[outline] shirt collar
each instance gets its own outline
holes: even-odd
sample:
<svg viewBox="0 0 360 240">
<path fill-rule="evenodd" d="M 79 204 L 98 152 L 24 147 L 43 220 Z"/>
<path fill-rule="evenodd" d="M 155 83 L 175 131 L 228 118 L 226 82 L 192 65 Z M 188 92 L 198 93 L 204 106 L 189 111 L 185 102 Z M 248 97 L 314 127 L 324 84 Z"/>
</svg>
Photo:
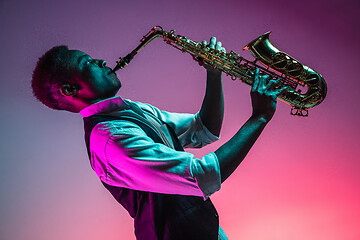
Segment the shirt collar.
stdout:
<svg viewBox="0 0 360 240">
<path fill-rule="evenodd" d="M 109 98 L 93 104 L 87 107 L 83 108 L 80 112 L 80 114 L 84 117 L 88 117 L 92 115 L 103 113 L 109 113 L 111 112 L 123 110 L 128 108 L 128 106 L 124 100 L 119 96 L 114 96 L 116 97 Z"/>
</svg>

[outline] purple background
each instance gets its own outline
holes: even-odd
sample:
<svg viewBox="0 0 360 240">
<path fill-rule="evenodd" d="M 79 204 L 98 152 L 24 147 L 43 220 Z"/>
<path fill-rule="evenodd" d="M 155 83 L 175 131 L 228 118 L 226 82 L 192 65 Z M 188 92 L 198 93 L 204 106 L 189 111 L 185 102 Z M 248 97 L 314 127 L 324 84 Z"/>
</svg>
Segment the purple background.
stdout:
<svg viewBox="0 0 360 240">
<path fill-rule="evenodd" d="M 249 42 L 266 31 L 272 30 L 271 40 L 274 45 L 323 75 L 328 85 L 328 95 L 323 103 L 310 111 L 309 119 L 298 118 L 289 116 L 290 107 L 279 101 L 277 113 L 245 160 L 233 175 L 212 198 L 219 212 L 220 222 L 230 239 L 263 240 L 355 240 L 360 239 L 360 141 L 359 80 L 357 75 L 359 67 L 359 0 L 319 1 L 209 1 L 186 0 L 182 1 L 84 1 L 1 0 L 0 5 L 1 47 L 0 70 L 1 125 L 0 210 L 0 240 L 11 240 L 134 239 L 132 221 L 125 210 L 115 202 L 99 182 L 89 165 L 83 141 L 82 118 L 76 114 L 52 111 L 38 103 L 32 96 L 30 86 L 31 74 L 38 57 L 54 45 L 67 44 L 71 48 L 85 51 L 95 58 L 103 58 L 113 67 L 118 57 L 126 55 L 153 26 L 160 25 L 166 30 L 176 29 L 176 32 L 198 42 L 216 35 L 228 51 L 233 50 L 250 59 L 250 55 L 240 49 Z M 168 46 L 158 39 L 145 48 L 126 69 L 117 72 L 124 86 L 119 93 L 122 97 L 150 103 L 165 110 L 195 113 L 200 108 L 205 86 L 205 70 L 192 61 L 190 56 Z M 191 151 L 198 157 L 215 150 L 235 133 L 251 114 L 249 87 L 224 76 L 225 105 L 226 111 L 221 140 L 201 150 Z"/>
</svg>

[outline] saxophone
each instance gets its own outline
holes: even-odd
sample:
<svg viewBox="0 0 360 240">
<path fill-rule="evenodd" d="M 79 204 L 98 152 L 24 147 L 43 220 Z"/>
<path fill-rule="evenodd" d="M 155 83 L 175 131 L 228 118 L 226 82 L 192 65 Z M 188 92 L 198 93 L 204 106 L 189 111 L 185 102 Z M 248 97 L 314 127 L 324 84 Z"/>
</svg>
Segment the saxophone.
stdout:
<svg viewBox="0 0 360 240">
<path fill-rule="evenodd" d="M 156 26 L 149 31 L 141 40 L 139 46 L 122 59 L 121 57 L 112 71 L 114 72 L 125 67 L 139 51 L 155 38 L 162 37 L 166 43 L 183 52 L 189 53 L 193 59 L 201 64 L 207 64 L 223 72 L 234 80 L 238 79 L 248 85 L 252 85 L 254 77 L 255 69 L 259 69 L 260 74 L 272 76 L 267 80 L 276 79 L 280 79 L 277 89 L 286 86 L 288 87 L 286 91 L 278 96 L 278 98 L 291 106 L 291 115 L 306 117 L 308 116 L 308 109 L 318 105 L 324 100 L 327 90 L 327 86 L 325 81 L 321 75 L 309 67 L 301 63 L 287 54 L 280 51 L 271 44 L 269 40 L 270 31 L 252 41 L 243 48 L 249 51 L 254 56 L 255 60 L 250 61 L 242 57 L 233 51 L 226 53 L 212 49 L 208 46 L 198 42 L 193 41 L 183 36 L 174 34 L 174 29 L 169 32 L 164 31 L 162 27 Z"/>
</svg>

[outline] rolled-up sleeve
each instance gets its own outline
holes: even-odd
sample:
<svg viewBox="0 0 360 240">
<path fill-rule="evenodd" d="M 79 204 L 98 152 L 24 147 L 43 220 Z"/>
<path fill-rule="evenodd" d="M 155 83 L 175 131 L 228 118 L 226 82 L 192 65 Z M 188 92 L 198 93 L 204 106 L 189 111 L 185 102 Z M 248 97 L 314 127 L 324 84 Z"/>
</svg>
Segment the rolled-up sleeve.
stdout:
<svg viewBox="0 0 360 240">
<path fill-rule="evenodd" d="M 221 179 L 219 162 L 215 153 L 211 152 L 203 157 L 204 158 L 198 159 L 194 158 L 191 167 L 192 174 L 197 181 L 197 183 L 202 192 L 205 199 L 221 188 Z"/>
<path fill-rule="evenodd" d="M 206 145 L 216 141 L 220 138 L 211 133 L 206 127 L 201 120 L 199 113 L 194 114 L 184 113 L 175 113 L 166 111 L 162 111 L 155 107 L 148 104 L 138 103 L 139 106 L 149 111 L 162 121 L 165 122 L 171 126 L 175 132 L 184 148 L 200 148 Z"/>
<path fill-rule="evenodd" d="M 101 180 L 110 185 L 137 190 L 169 194 L 175 194 L 199 196 L 206 198 L 216 191 L 220 189 L 221 180 L 219 163 L 215 154 L 210 153 L 201 158 L 195 158 L 193 154 L 181 151 L 177 151 L 162 144 L 156 143 L 149 137 L 143 131 L 140 127 L 131 122 L 120 120 L 116 121 L 103 123 L 98 124 L 93 130 L 90 137 L 91 163 L 93 168 Z"/>
</svg>

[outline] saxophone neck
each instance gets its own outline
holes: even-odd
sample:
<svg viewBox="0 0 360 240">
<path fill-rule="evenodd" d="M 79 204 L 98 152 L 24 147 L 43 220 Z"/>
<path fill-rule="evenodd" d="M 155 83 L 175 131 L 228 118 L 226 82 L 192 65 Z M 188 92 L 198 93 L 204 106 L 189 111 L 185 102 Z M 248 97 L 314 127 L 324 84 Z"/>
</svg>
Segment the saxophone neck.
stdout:
<svg viewBox="0 0 360 240">
<path fill-rule="evenodd" d="M 169 33 L 164 31 L 162 27 L 158 26 L 157 26 L 153 28 L 140 40 L 140 44 L 130 53 L 123 58 L 119 58 L 120 60 L 116 62 L 116 66 L 112 69 L 112 72 L 125 68 L 139 51 L 143 48 L 149 43 L 153 40 L 159 37 L 163 37 L 167 34 L 169 34 Z M 172 34 L 173 32 L 174 31 L 169 32 Z"/>
</svg>

